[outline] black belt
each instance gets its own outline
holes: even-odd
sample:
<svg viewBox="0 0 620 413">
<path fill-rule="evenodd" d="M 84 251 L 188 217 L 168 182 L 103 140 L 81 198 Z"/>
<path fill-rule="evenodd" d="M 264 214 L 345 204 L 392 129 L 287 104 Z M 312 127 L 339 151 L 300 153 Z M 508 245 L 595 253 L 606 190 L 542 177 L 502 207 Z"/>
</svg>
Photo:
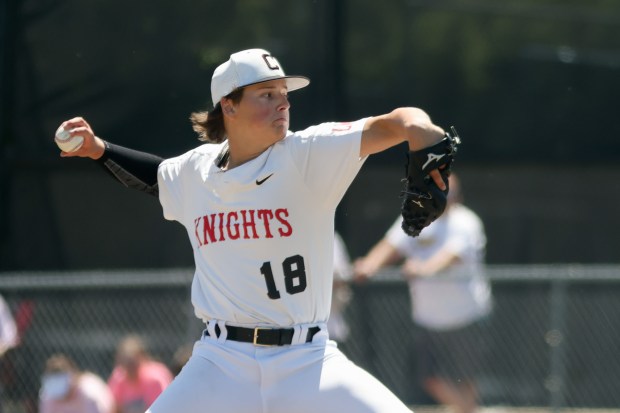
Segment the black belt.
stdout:
<svg viewBox="0 0 620 413">
<path fill-rule="evenodd" d="M 248 328 L 232 326 L 226 326 L 227 334 L 227 340 L 230 340 L 249 343 L 260 346 L 276 346 L 291 345 L 295 330 L 292 328 L 277 329 L 263 328 Z M 306 343 L 311 342 L 315 334 L 322 330 L 317 326 L 308 329 L 305 341 Z M 218 325 L 215 325 L 215 333 L 219 338 L 221 331 Z M 210 336 L 208 330 L 205 330 L 205 335 Z"/>
</svg>

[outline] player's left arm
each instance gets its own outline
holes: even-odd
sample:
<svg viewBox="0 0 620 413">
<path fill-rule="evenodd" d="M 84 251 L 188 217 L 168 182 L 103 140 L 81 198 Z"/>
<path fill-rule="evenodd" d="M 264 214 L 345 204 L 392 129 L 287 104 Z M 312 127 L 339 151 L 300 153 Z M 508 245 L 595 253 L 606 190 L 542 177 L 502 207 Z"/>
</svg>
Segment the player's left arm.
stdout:
<svg viewBox="0 0 620 413">
<path fill-rule="evenodd" d="M 426 112 L 417 108 L 408 107 L 396 109 L 389 113 L 368 119 L 363 130 L 360 147 L 360 157 L 365 157 L 369 155 L 381 152 L 403 142 L 408 142 L 410 151 L 416 151 L 433 145 L 441 141 L 445 135 L 445 131 L 440 127 L 434 124 Z M 445 190 L 446 186 L 438 171 L 433 169 L 429 174 L 440 189 Z"/>
</svg>

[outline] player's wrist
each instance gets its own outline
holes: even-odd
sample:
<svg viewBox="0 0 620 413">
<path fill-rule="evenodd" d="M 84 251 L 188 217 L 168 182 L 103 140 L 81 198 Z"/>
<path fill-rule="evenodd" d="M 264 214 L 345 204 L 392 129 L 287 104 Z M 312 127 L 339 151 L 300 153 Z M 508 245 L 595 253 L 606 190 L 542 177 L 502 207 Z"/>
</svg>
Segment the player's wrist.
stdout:
<svg viewBox="0 0 620 413">
<path fill-rule="evenodd" d="M 102 139 L 96 136 L 95 135 L 93 142 L 93 150 L 90 156 L 91 159 L 96 160 L 100 159 L 104 154 L 106 150 L 106 142 Z"/>
</svg>

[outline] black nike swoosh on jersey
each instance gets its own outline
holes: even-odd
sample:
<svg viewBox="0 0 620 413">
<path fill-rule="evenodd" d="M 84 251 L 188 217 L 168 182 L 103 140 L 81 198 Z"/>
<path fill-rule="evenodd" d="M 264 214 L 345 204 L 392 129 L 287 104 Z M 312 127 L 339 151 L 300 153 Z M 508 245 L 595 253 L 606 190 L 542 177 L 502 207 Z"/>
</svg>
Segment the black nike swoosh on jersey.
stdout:
<svg viewBox="0 0 620 413">
<path fill-rule="evenodd" d="M 260 180 L 258 178 L 256 181 L 256 185 L 261 185 L 270 178 L 273 174 L 273 173 Z"/>
</svg>

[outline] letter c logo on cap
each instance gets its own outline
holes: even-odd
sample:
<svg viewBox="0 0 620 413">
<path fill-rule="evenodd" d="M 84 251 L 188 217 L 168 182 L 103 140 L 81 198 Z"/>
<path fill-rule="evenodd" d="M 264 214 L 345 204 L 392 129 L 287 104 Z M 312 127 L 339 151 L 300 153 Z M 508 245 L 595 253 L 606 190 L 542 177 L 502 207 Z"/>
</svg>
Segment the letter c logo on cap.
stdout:
<svg viewBox="0 0 620 413">
<path fill-rule="evenodd" d="M 276 59 L 272 56 L 267 54 L 263 54 L 262 56 L 268 68 L 272 70 L 279 70 L 280 68 Z"/>
</svg>

